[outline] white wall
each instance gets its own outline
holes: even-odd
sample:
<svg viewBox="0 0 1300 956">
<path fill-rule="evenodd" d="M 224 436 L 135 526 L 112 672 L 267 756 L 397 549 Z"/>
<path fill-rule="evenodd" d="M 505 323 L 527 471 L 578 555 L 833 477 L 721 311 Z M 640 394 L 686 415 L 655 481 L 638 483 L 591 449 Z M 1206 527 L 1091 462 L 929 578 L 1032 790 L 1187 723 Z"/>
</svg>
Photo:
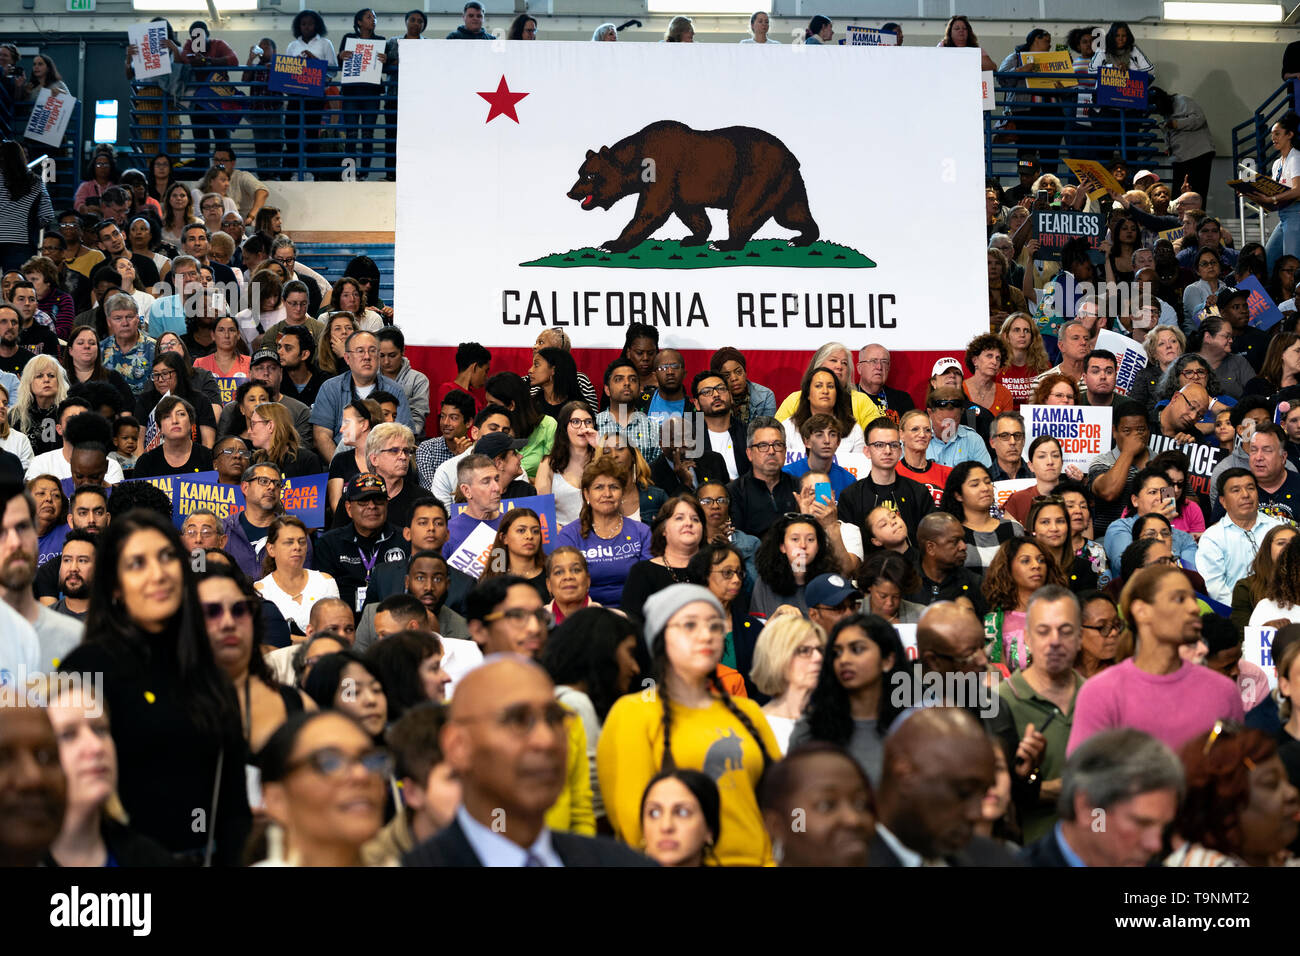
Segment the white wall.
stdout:
<svg viewBox="0 0 1300 956">
<path fill-rule="evenodd" d="M 395 228 L 395 184 L 390 182 L 268 182 L 268 204 L 280 208 L 283 221 L 290 234 L 314 232 L 358 232 L 363 231 L 392 232 Z"/>
</svg>

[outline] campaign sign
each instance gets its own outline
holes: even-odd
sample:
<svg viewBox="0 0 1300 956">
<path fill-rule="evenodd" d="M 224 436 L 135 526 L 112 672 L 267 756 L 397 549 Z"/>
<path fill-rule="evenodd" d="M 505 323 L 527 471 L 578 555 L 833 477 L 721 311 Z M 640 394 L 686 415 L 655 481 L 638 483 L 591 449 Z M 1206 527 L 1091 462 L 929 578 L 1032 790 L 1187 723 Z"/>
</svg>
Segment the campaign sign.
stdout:
<svg viewBox="0 0 1300 956">
<path fill-rule="evenodd" d="M 555 500 L 553 493 L 512 499 L 504 499 L 500 502 L 499 513 L 503 515 L 514 508 L 529 508 L 538 514 L 542 535 L 542 546 L 544 551 L 550 551 L 556 531 Z M 453 503 L 453 518 L 464 512 L 468 505 L 463 502 Z"/>
<path fill-rule="evenodd" d="M 478 579 L 486 568 L 495 542 L 497 532 L 489 524 L 480 523 L 465 539 L 447 560 L 448 566 Z"/>
<path fill-rule="evenodd" d="M 1095 160 L 1067 158 L 1064 161 L 1070 170 L 1075 173 L 1080 185 L 1085 191 L 1090 199 L 1096 199 L 1114 192 L 1123 193 L 1123 188 L 1103 164 Z"/>
<path fill-rule="evenodd" d="M 983 108 L 986 111 L 994 110 L 996 106 L 995 95 L 995 77 L 993 71 L 985 71 L 981 73 Z"/>
<path fill-rule="evenodd" d="M 1039 244 L 1034 256 L 1036 260 L 1059 260 L 1062 248 L 1071 240 L 1081 236 L 1087 239 L 1091 250 L 1099 252 L 1100 243 L 1105 239 L 1104 215 L 1100 214 L 1057 209 L 1033 211 L 1032 236 Z"/>
<path fill-rule="evenodd" d="M 1139 71 L 1131 71 L 1114 67 L 1102 67 L 1097 74 L 1096 96 L 1098 105 L 1104 107 L 1145 110 L 1147 105 L 1148 88 L 1150 84 L 1150 74 Z"/>
<path fill-rule="evenodd" d="M 1272 652 L 1272 647 L 1277 629 L 1270 627 L 1248 627 L 1244 627 L 1243 658 L 1257 665 L 1267 674 L 1271 690 L 1277 687 L 1277 671 Z"/>
<path fill-rule="evenodd" d="M 981 207 L 969 199 L 984 187 L 979 50 L 864 46 L 849 55 L 822 55 L 804 45 L 766 50 L 738 44 L 589 43 L 578 57 L 571 43 L 506 43 L 487 57 L 471 43 L 408 43 L 402 46 L 398 139 L 395 299 L 405 302 L 426 299 L 430 261 L 450 275 L 475 275 L 476 283 L 447 283 L 437 310 L 404 322 L 408 345 L 447 346 L 445 315 L 452 315 L 486 345 L 531 347 L 541 329 L 563 328 L 580 349 L 621 348 L 630 322 L 650 323 L 678 349 L 815 350 L 834 338 L 877 342 L 889 349 L 933 349 L 936 342 L 966 342 L 988 328 L 986 267 L 978 259 L 987 243 Z M 878 224 L 904 222 L 942 223 L 945 244 L 958 252 L 935 283 L 925 229 L 891 237 Z M 456 181 L 467 170 L 492 170 L 492 213 L 485 216 L 481 189 L 430 190 L 427 184 Z M 910 189 L 862 189 L 862 183 L 895 181 L 899 156 L 907 156 Z M 862 97 L 862 90 L 895 90 L 898 95 Z M 827 150 L 825 130 L 834 127 L 836 148 Z"/>
<path fill-rule="evenodd" d="M 850 25 L 846 27 L 847 40 L 841 42 L 851 46 L 897 46 L 897 35 L 890 31 L 884 31 L 877 29 Z"/>
<path fill-rule="evenodd" d="M 24 134 L 26 138 L 56 147 L 61 145 L 67 127 L 76 101 L 75 97 L 65 93 L 57 93 L 48 88 L 42 88 L 36 99 Z"/>
<path fill-rule="evenodd" d="M 180 528 L 188 516 L 199 510 L 210 510 L 221 521 L 244 510 L 245 500 L 240 486 L 220 483 L 215 471 L 190 474 L 146 477 L 129 480 L 118 484 L 125 484 L 134 481 L 146 481 L 164 491 L 172 502 L 174 523 Z M 282 495 L 284 514 L 300 518 L 309 529 L 324 528 L 327 473 L 286 479 Z"/>
<path fill-rule="evenodd" d="M 1003 510 L 1009 497 L 1014 493 L 1036 485 L 1038 479 L 1032 478 L 1018 479 L 1005 479 L 993 482 L 993 486 L 995 493 L 995 499 L 999 510 Z"/>
<path fill-rule="evenodd" d="M 1105 407 L 1045 405 L 1022 405 L 1020 411 L 1026 426 L 1026 434 L 1024 455 L 1027 461 L 1029 447 L 1038 436 L 1051 434 L 1060 444 L 1065 466 L 1073 465 L 1085 472 L 1096 457 L 1111 450 L 1112 408 Z"/>
<path fill-rule="evenodd" d="M 345 51 L 352 50 L 352 56 L 343 61 L 339 80 L 343 84 L 365 83 L 376 84 L 382 83 L 382 63 L 378 60 L 379 41 L 351 38 L 345 42 Z"/>
<path fill-rule="evenodd" d="M 285 515 L 297 517 L 310 529 L 324 528 L 326 524 L 326 488 L 329 477 L 327 473 L 286 478 L 282 490 L 281 498 Z M 237 514 L 246 508 L 241 486 L 229 486 L 235 489 L 234 501 L 228 506 L 227 514 Z"/>
<path fill-rule="evenodd" d="M 166 43 L 168 32 L 168 25 L 164 22 L 147 22 L 129 25 L 128 30 L 128 44 L 136 47 L 136 53 L 131 60 L 135 79 L 141 80 L 172 73 L 172 58 Z"/>
<path fill-rule="evenodd" d="M 1237 288 L 1248 291 L 1249 295 L 1247 302 L 1249 313 L 1249 325 L 1264 330 L 1270 329 L 1282 319 L 1282 313 L 1255 276 L 1249 275 L 1237 282 Z"/>
<path fill-rule="evenodd" d="M 248 380 L 248 376 L 241 373 L 230 376 L 214 376 L 220 396 L 220 404 L 225 405 L 235 400 L 235 394 L 240 385 Z"/>
<path fill-rule="evenodd" d="M 1137 377 L 1148 362 L 1148 357 L 1143 347 L 1131 338 L 1109 330 L 1100 330 L 1096 348 L 1110 351 L 1115 354 L 1117 361 L 1116 391 L 1125 395 L 1129 394 L 1137 381 Z"/>
<path fill-rule="evenodd" d="M 319 98 L 323 97 L 326 84 L 326 73 L 330 65 L 327 61 L 305 56 L 291 56 L 284 54 L 276 54 L 272 57 L 268 80 L 268 88 L 271 92 L 300 95 Z"/>
<path fill-rule="evenodd" d="M 1184 237 L 1185 231 L 1181 225 L 1170 229 L 1160 231 L 1156 233 L 1157 240 L 1167 240 L 1173 243 Z"/>
<path fill-rule="evenodd" d="M 1025 51 L 1020 54 L 1021 63 L 1034 64 L 1037 68 L 1036 72 L 1025 74 L 1026 87 L 1030 89 L 1049 89 L 1072 88 L 1077 87 L 1077 79 L 1074 73 L 1071 54 L 1066 51 L 1049 51 L 1037 52 Z"/>
<path fill-rule="evenodd" d="M 1150 455 L 1155 456 L 1166 450 L 1175 449 L 1187 455 L 1190 465 L 1186 477 L 1188 494 L 1194 492 L 1209 495 L 1212 501 L 1217 501 L 1217 495 L 1211 490 L 1211 476 L 1220 459 L 1221 449 L 1207 444 L 1181 444 L 1168 437 L 1156 433 L 1151 435 L 1149 442 Z"/>
</svg>

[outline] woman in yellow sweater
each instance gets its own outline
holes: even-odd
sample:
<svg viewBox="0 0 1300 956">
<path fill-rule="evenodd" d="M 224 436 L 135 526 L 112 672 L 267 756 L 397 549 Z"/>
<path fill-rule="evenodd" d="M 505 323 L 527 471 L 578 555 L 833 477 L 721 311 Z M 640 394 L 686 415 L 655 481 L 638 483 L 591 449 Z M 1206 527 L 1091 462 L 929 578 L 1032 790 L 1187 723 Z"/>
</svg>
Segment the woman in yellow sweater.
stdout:
<svg viewBox="0 0 1300 956">
<path fill-rule="evenodd" d="M 768 763 L 779 758 L 780 748 L 758 705 L 749 700 L 730 697 L 716 677 L 726 629 L 722 606 L 706 588 L 690 584 L 675 584 L 654 594 L 644 605 L 645 634 L 654 666 L 655 681 L 642 691 L 621 697 L 611 708 L 601 733 L 597 754 L 598 777 L 608 818 L 617 836 L 634 848 L 642 842 L 640 805 L 647 784 L 661 770 L 679 768 L 698 769 L 715 780 L 721 797 L 721 835 L 714 852 L 719 863 L 726 866 L 771 865 L 772 851 L 755 795 L 758 781 Z"/>
</svg>

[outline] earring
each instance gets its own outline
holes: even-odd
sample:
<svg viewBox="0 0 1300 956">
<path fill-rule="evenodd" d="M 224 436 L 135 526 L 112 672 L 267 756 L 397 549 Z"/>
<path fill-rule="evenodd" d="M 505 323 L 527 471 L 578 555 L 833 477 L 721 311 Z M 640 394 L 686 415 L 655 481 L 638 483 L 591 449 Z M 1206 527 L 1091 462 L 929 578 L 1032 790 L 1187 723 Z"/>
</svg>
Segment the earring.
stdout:
<svg viewBox="0 0 1300 956">
<path fill-rule="evenodd" d="M 774 841 L 772 852 L 774 860 L 779 864 L 783 861 L 784 855 L 784 849 L 783 844 L 780 840 Z"/>
</svg>

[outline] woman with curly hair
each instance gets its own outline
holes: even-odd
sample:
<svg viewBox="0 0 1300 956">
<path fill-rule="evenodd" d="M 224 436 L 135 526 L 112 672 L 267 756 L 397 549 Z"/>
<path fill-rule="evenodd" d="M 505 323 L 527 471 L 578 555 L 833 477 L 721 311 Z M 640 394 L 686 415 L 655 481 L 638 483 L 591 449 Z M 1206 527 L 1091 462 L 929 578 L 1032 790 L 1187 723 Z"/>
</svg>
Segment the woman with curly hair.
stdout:
<svg viewBox="0 0 1300 956">
<path fill-rule="evenodd" d="M 1156 421 L 1159 413 L 1179 390 L 1188 384 L 1196 384 L 1205 388 L 1210 397 L 1210 408 L 1207 414 L 1211 423 L 1199 422 L 1195 425 L 1202 434 L 1208 434 L 1214 429 L 1213 420 L 1220 412 L 1228 409 L 1235 401 L 1226 405 L 1217 401 L 1218 397 L 1224 393 L 1218 377 L 1208 361 L 1200 354 L 1193 350 L 1177 358 L 1163 373 L 1155 389 L 1152 401 L 1151 420 Z M 1214 316 L 1213 322 L 1222 322 Z"/>
<path fill-rule="evenodd" d="M 831 415 L 840 425 L 841 440 L 837 454 L 861 453 L 866 445 L 863 430 L 854 417 L 850 392 L 843 386 L 835 372 L 827 366 L 809 367 L 802 380 L 794 413 L 782 423 L 786 437 L 787 455 L 802 456 L 806 450 L 800 430 L 807 420 L 817 414 Z"/>
<path fill-rule="evenodd" d="M 540 518 L 536 512 L 528 508 L 513 508 L 503 516 L 491 548 L 491 556 L 480 580 L 507 574 L 521 577 L 537 591 L 544 604 L 550 603 L 552 597 L 548 589 L 545 571 L 545 556 L 542 550 L 542 532 Z"/>
<path fill-rule="evenodd" d="M 1060 373 L 1054 373 L 1043 376 L 1034 386 L 1029 404 L 1040 405 L 1079 405 L 1084 404 L 1075 379 Z"/>
<path fill-rule="evenodd" d="M 804 594 L 805 584 L 819 575 L 837 570 L 823 529 L 811 516 L 787 514 L 777 520 L 764 536 L 755 558 L 758 577 L 750 601 L 751 613 L 766 617 L 783 604 L 795 606 L 806 616 L 808 609 Z"/>
<path fill-rule="evenodd" d="M 1008 389 L 997 380 L 1008 360 L 1008 351 L 1005 343 L 999 334 L 987 333 L 976 337 L 966 346 L 965 363 L 971 374 L 962 384 L 963 391 L 972 402 L 988 410 L 995 416 L 1013 409 L 1014 398 Z"/>
<path fill-rule="evenodd" d="M 914 563 L 898 553 L 882 550 L 869 555 L 861 566 L 856 579 L 859 589 L 864 593 L 863 612 L 879 616 L 892 624 L 905 623 L 917 623 L 926 609 L 924 605 L 904 600 L 903 595 L 913 594 L 920 589 L 921 580 Z"/>
<path fill-rule="evenodd" d="M 1250 625 L 1251 615 L 1255 607 L 1265 600 L 1269 593 L 1277 563 L 1288 546 L 1300 532 L 1292 524 L 1282 524 L 1269 529 L 1262 540 L 1251 566 L 1251 573 L 1236 582 L 1232 594 L 1230 621 L 1241 629 Z"/>
<path fill-rule="evenodd" d="M 1023 537 L 1024 529 L 1017 520 L 1003 517 L 994 513 L 995 496 L 990 473 L 983 464 L 973 461 L 964 461 L 955 466 L 949 476 L 939 510 L 949 513 L 962 523 L 967 547 L 966 566 L 976 573 L 982 573 L 1002 544 L 1012 538 Z"/>
<path fill-rule="evenodd" d="M 1027 304 L 1023 292 L 1010 283 L 1011 264 L 1007 257 L 997 248 L 986 249 L 990 328 L 990 332 L 996 334 L 1010 314 L 1026 312 Z"/>
<path fill-rule="evenodd" d="M 1192 738 L 1179 751 L 1186 775 L 1186 793 L 1173 824 L 1173 852 L 1163 862 L 1163 866 L 1287 866 L 1292 860 L 1288 847 L 1296 839 L 1300 814 L 1300 793 L 1289 780 L 1275 740 L 1259 730 L 1248 729 L 1232 721 L 1218 721 L 1212 730 Z"/>
<path fill-rule="evenodd" d="M 325 322 L 329 316 L 337 312 L 348 312 L 353 318 L 355 327 L 360 330 L 375 332 L 383 328 L 384 322 L 380 313 L 368 306 L 366 293 L 357 279 L 346 275 L 334 283 L 330 298 L 331 308 L 317 318 Z"/>
<path fill-rule="evenodd" d="M 1035 538 L 1006 541 L 999 549 L 985 572 L 982 591 L 990 610 L 983 620 L 989 663 L 1004 665 L 1010 671 L 1022 668 L 1028 663 L 1025 636 L 1027 608 L 1030 597 L 1040 587 L 1051 583 L 1065 588 L 1068 582 L 1047 547 Z"/>
<path fill-rule="evenodd" d="M 830 632 L 816 685 L 810 694 L 807 707 L 790 736 L 791 750 L 807 741 L 819 741 L 845 747 L 875 786 L 882 774 L 884 738 L 899 711 L 891 690 L 894 676 L 909 665 L 897 631 L 883 619 L 874 615 L 854 613 L 838 621 Z"/>
<path fill-rule="evenodd" d="M 1018 312 L 1008 316 L 1001 325 L 999 334 L 1006 348 L 1007 359 L 997 377 L 997 381 L 1009 391 L 1013 399 L 1013 407 L 1017 408 L 1030 400 L 1034 378 L 1052 367 L 1037 324 L 1027 312 Z"/>
</svg>

